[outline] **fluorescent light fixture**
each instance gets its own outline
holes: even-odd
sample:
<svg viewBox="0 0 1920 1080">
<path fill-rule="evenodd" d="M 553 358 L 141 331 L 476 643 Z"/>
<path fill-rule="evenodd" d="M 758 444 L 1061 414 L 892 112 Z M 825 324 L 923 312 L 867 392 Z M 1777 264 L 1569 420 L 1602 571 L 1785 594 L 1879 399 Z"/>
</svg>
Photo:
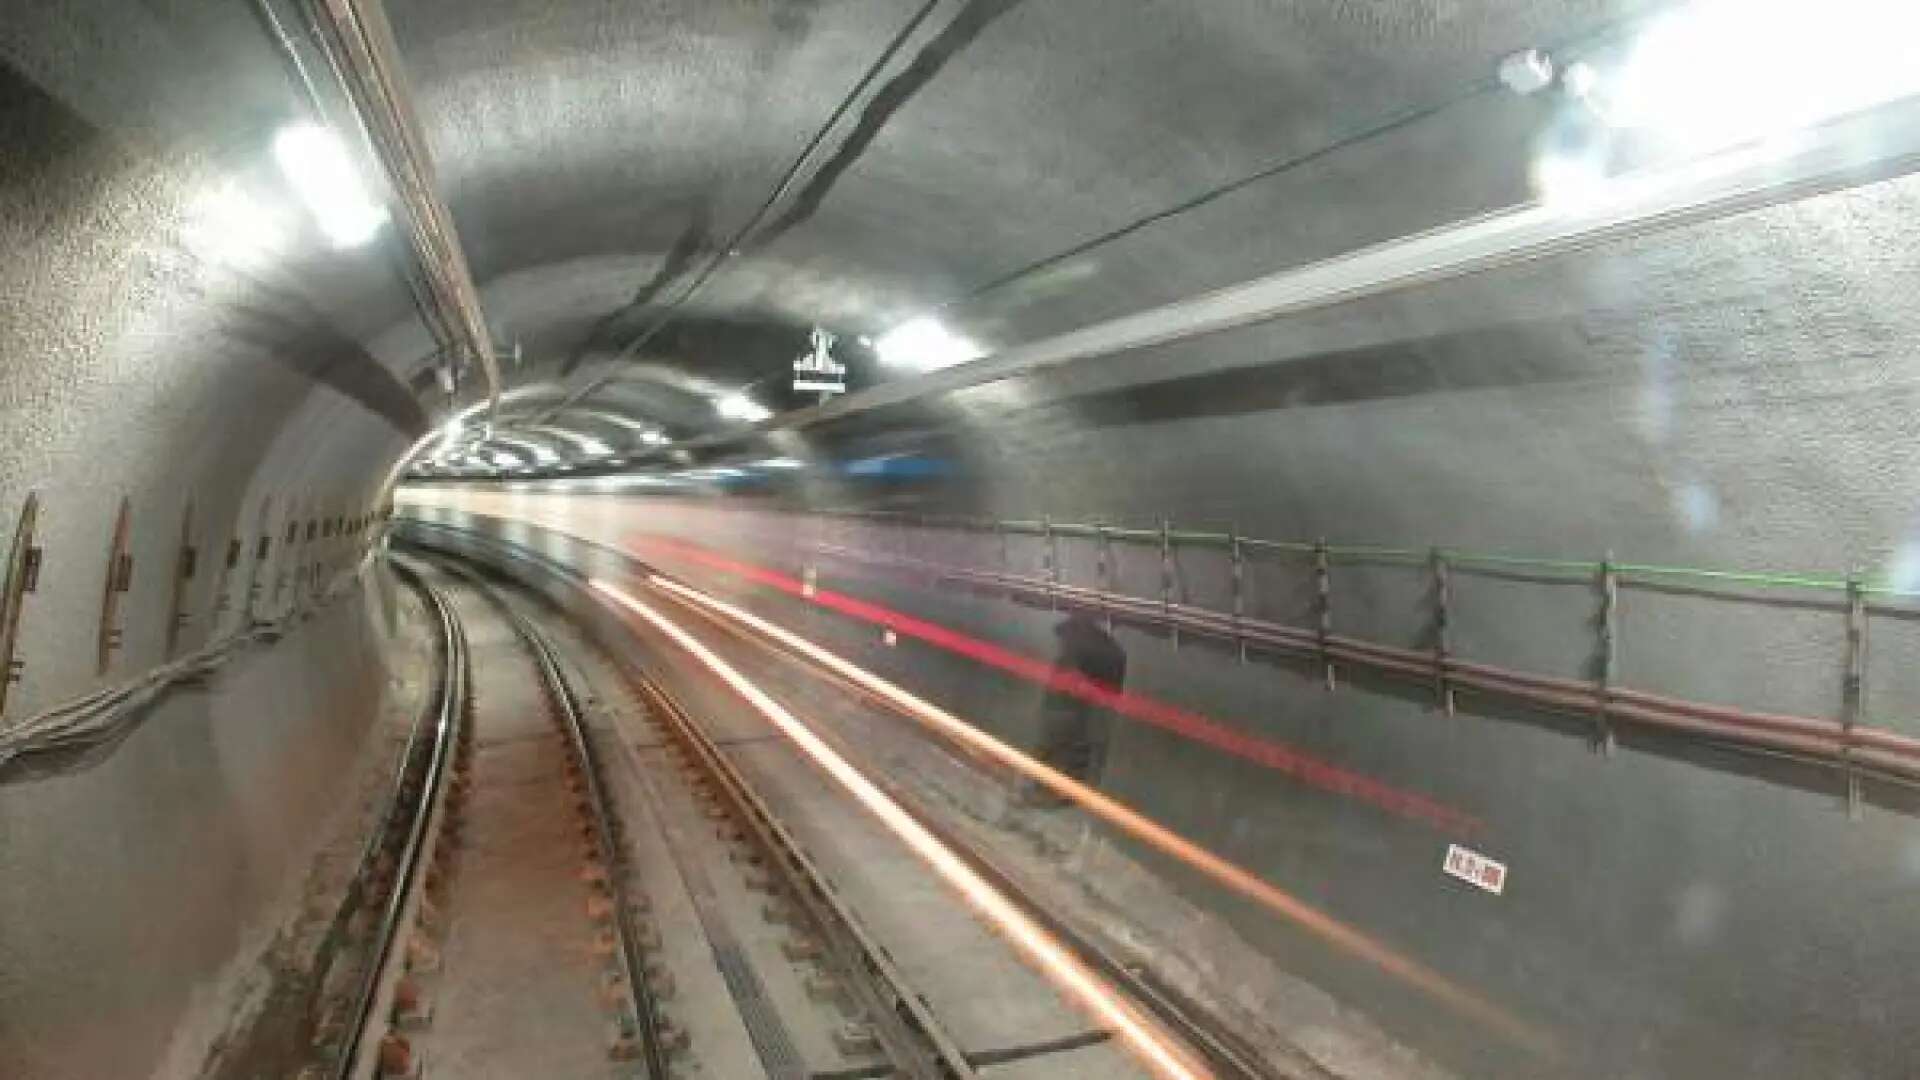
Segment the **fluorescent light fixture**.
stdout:
<svg viewBox="0 0 1920 1080">
<path fill-rule="evenodd" d="M 932 317 L 921 317 L 909 321 L 888 331 L 875 341 L 873 346 L 878 359 L 885 366 L 918 371 L 932 371 L 977 359 L 986 354 L 978 345 L 953 333 Z"/>
<path fill-rule="evenodd" d="M 371 239 L 387 219 L 387 212 L 371 198 L 361 183 L 361 176 L 335 133 L 314 123 L 301 122 L 285 126 L 274 138 L 273 152 L 283 174 L 306 205 L 316 224 L 336 249 L 357 246 Z"/>
<path fill-rule="evenodd" d="M 767 469 L 783 469 L 788 470 L 801 469 L 805 467 L 805 463 L 798 459 L 790 457 L 773 457 L 753 462 L 755 466 Z"/>
<path fill-rule="evenodd" d="M 604 442 L 594 437 L 582 434 L 578 436 L 578 444 L 589 456 L 602 457 L 612 454 L 612 448 Z"/>
<path fill-rule="evenodd" d="M 1533 185 L 1543 204 L 1566 210 L 1588 210 L 1607 195 L 1608 174 L 1598 154 L 1572 151 L 1558 151 L 1545 154 L 1535 161 L 1532 171 Z"/>
<path fill-rule="evenodd" d="M 1579 100 L 1586 101 L 1592 98 L 1599 84 L 1599 74 L 1593 66 L 1584 62 L 1575 62 L 1567 67 L 1561 77 L 1562 85 L 1568 94 Z"/>
<path fill-rule="evenodd" d="M 251 267 L 263 262 L 286 242 L 286 226 L 236 181 L 228 179 L 197 195 L 187 205 L 181 227 L 181 239 L 186 248 L 202 261 L 228 266 Z"/>
<path fill-rule="evenodd" d="M 721 397 L 716 403 L 716 409 L 723 418 L 750 423 L 756 423 L 767 419 L 773 415 L 771 411 L 754 401 L 743 392 L 737 392 Z"/>
<path fill-rule="evenodd" d="M 662 432 L 650 429 L 643 432 L 640 436 L 640 441 L 646 446 L 664 446 L 670 444 L 672 440 Z"/>
<path fill-rule="evenodd" d="M 1509 55 L 1502 60 L 1497 69 L 1498 78 L 1509 91 L 1520 96 L 1527 96 L 1539 92 L 1552 84 L 1555 73 L 1555 66 L 1550 56 L 1538 49 L 1527 49 Z"/>
<path fill-rule="evenodd" d="M 512 454 L 504 452 L 495 452 L 488 456 L 491 463 L 495 468 L 523 468 L 526 464 L 524 460 Z"/>
<path fill-rule="evenodd" d="M 1698 0 L 1653 22 L 1636 40 L 1612 87 L 1601 86 L 1601 110 L 1612 124 L 1645 132 L 1688 152 L 1706 152 L 1738 143 L 1781 135 L 1839 116 L 1920 93 L 1920 66 L 1913 47 L 1920 34 L 1920 4 L 1903 0 Z"/>
</svg>

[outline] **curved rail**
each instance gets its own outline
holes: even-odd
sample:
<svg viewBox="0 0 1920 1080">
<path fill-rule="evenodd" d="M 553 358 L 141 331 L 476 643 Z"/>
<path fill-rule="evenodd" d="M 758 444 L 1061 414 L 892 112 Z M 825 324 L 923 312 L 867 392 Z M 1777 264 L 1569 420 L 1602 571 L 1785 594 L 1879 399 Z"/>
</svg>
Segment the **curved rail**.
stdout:
<svg viewBox="0 0 1920 1080">
<path fill-rule="evenodd" d="M 600 773 L 598 757 L 589 738 L 579 700 L 560 665 L 556 651 L 546 636 L 508 603 L 494 588 L 463 570 L 454 571 L 487 598 L 503 613 L 534 658 L 548 695 L 563 720 L 567 737 L 578 759 L 596 845 L 608 870 L 606 879 L 613 906 L 612 927 L 616 941 L 615 959 L 629 996 L 632 1015 L 622 1017 L 622 1037 L 635 1037 L 648 1080 L 665 1080 L 670 1076 L 659 1008 L 646 980 L 646 969 L 633 919 L 633 906 L 620 865 L 620 852 L 610 800 Z"/>
<path fill-rule="evenodd" d="M 871 940 L 806 853 L 692 716 L 660 685 L 626 657 L 616 656 L 644 704 L 734 809 L 736 819 L 746 822 L 774 867 L 786 877 L 790 892 L 831 936 L 849 935 L 833 943 L 841 967 L 863 976 L 859 990 L 879 996 L 862 1002 L 868 1015 L 884 1021 L 877 1033 L 903 1076 L 938 1078 L 975 1076 L 980 1065 L 946 1035 L 922 998 L 910 988 L 885 951 Z M 1126 963 L 1077 926 L 1056 916 L 1030 889 L 993 856 L 946 825 L 918 797 L 877 770 L 861 769 L 974 869 L 1063 942 L 1084 963 L 1193 1047 L 1217 1076 L 1261 1080 L 1277 1075 L 1273 1066 L 1199 1006 L 1162 985 L 1150 972 Z M 575 570 L 534 551 L 482 534 L 437 524 L 433 530 L 456 535 L 535 567 L 598 603 Z M 1289 1074 L 1312 1078 L 1329 1074 L 1303 1056 L 1287 1062 Z M 860 758 L 841 739 L 829 738 L 850 760 Z"/>
<path fill-rule="evenodd" d="M 912 988 L 887 952 L 871 937 L 797 841 L 699 724 L 656 682 L 629 668 L 643 702 L 728 805 L 733 815 L 784 882 L 788 892 L 819 930 L 839 969 L 854 978 L 849 989 L 856 996 L 885 1055 L 901 1076 L 920 1080 L 971 1080 L 979 1074 L 966 1054 L 940 1024 L 922 996 Z M 549 693 L 565 719 L 569 737 L 582 761 L 582 773 L 598 839 L 609 866 L 608 882 L 614 893 L 617 950 L 631 994 L 641 1051 L 651 1078 L 670 1076 L 659 1011 L 646 989 L 644 964 L 630 920 L 631 910 L 617 866 L 619 849 L 608 802 L 577 698 L 563 672 L 551 642 L 492 587 L 465 568 L 441 560 L 439 564 L 484 595 L 500 609 L 536 659 Z"/>
<path fill-rule="evenodd" d="M 384 1045 L 389 1034 L 389 1017 L 405 967 L 406 951 L 397 947 L 418 917 L 422 883 L 443 810 L 448 766 L 467 706 L 470 675 L 465 634 L 450 604 L 411 568 L 396 560 L 394 564 L 401 577 L 421 595 L 441 629 L 441 663 L 435 684 L 431 755 L 417 784 L 403 777 L 393 810 L 406 812 L 411 787 L 413 799 L 404 841 L 394 862 L 393 883 L 385 898 L 375 933 L 373 955 L 355 988 L 345 1029 L 347 1039 L 326 1073 L 335 1080 L 364 1080 L 381 1070 Z M 425 732 L 416 730 L 408 751 L 409 760 Z"/>
<path fill-rule="evenodd" d="M 1124 962 L 1073 923 L 1054 914 L 1019 877 L 985 849 L 946 824 L 928 808 L 924 799 L 880 770 L 868 769 L 869 778 L 913 814 L 922 824 L 999 891 L 1010 897 L 1093 971 L 1118 988 L 1198 1052 L 1220 1080 L 1280 1080 L 1243 1041 L 1193 1003 L 1185 1000 L 1155 979 L 1147 969 Z M 1293 1080 L 1331 1080 L 1333 1074 L 1304 1056 L 1290 1062 Z M 828 739 L 845 752 L 844 740 Z"/>
<path fill-rule="evenodd" d="M 789 830 L 753 790 L 720 747 L 658 682 L 627 666 L 644 704 L 711 782 L 785 881 L 790 894 L 822 931 L 840 969 L 855 976 L 853 989 L 886 1055 L 902 1076 L 921 1080 L 970 1080 L 978 1075 L 967 1055 L 938 1022 L 924 998 L 912 988 L 890 956 L 868 933 Z"/>
</svg>

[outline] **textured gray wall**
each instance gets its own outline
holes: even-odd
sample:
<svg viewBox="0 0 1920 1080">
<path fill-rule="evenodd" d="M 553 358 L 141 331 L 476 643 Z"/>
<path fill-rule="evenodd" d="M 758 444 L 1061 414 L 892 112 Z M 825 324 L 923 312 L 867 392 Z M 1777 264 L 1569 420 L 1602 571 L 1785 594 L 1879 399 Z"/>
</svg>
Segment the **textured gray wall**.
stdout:
<svg viewBox="0 0 1920 1080">
<path fill-rule="evenodd" d="M 397 586 L 369 581 L 275 644 L 238 656 L 204 689 L 184 690 L 167 698 L 103 760 L 76 771 L 0 785 L 0 1073 L 39 1080 L 197 1075 L 212 1040 L 231 1025 L 262 957 L 298 903 L 326 824 L 341 808 L 340 778 L 362 754 L 365 733 L 390 692 L 387 659 L 394 646 L 372 592 Z"/>
<path fill-rule="evenodd" d="M 1436 827 L 1139 722 L 1120 721 L 1105 787 L 1123 801 L 1550 1032 L 1566 1059 L 1550 1064 L 1269 912 L 1230 897 L 1170 862 L 1163 871 L 1278 959 L 1424 1052 L 1468 1075 L 1899 1077 L 1920 1052 L 1897 1004 L 1912 993 L 1914 910 L 1900 901 L 1920 880 L 1911 802 L 1870 803 L 1852 822 L 1831 771 L 1782 769 L 1761 758 L 1630 733 L 1612 758 L 1591 751 L 1584 723 L 1466 694 L 1454 718 L 1433 711 L 1431 690 L 1345 670 L 1340 689 L 1328 694 L 1312 666 L 1257 656 L 1245 665 L 1222 643 L 1170 640 L 1123 622 L 1114 634 L 1129 657 L 1127 688 L 1478 818 L 1480 827 Z M 480 527 L 583 570 L 607 565 L 603 555 L 566 540 L 566 531 L 636 549 L 652 564 L 768 615 L 1022 746 L 1037 742 L 1041 691 L 1031 683 L 912 639 L 887 648 L 875 625 L 816 607 L 653 541 L 666 537 L 795 578 L 812 565 L 821 585 L 1049 662 L 1058 613 L 817 554 L 819 542 L 989 570 L 1000 566 L 994 538 L 693 501 L 527 493 L 519 506 L 495 493 L 474 507 L 560 526 L 554 534 L 434 503 L 459 492 L 402 492 L 403 515 Z M 1473 658 L 1538 668 L 1555 660 L 1577 669 L 1588 647 L 1588 591 L 1543 585 L 1523 594 L 1536 610 L 1559 609 L 1578 630 L 1557 636 L 1514 597 L 1473 593 L 1461 599 L 1490 626 L 1503 611 L 1522 624 L 1514 654 L 1478 637 Z M 1668 613 L 1665 630 L 1693 644 L 1682 691 L 1724 701 L 1715 689 L 1759 677 L 1781 657 L 1738 627 L 1711 633 L 1701 618 L 1718 605 L 1701 602 Z M 1455 841 L 1507 862 L 1512 877 L 1503 896 L 1483 895 L 1441 874 L 1441 858 Z M 1339 576 L 1348 612 L 1389 622 L 1396 611 L 1425 607 L 1418 579 L 1363 591 Z M 1138 595 L 1157 595 L 1158 557 L 1147 550 L 1122 548 L 1120 586 Z M 1305 581 L 1298 571 L 1257 574 L 1254 613 L 1278 617 L 1274 602 Z M 1193 593 L 1223 592 L 1216 571 L 1184 558 L 1181 575 Z M 1067 547 L 1067 581 L 1095 585 L 1084 541 Z M 1011 543 L 1014 569 L 1039 574 L 1041 542 L 1029 537 Z M 1736 647 L 1702 650 L 1707 634 Z"/>
<path fill-rule="evenodd" d="M 1262 536 L 1718 567 L 1868 575 L 1912 588 L 1917 467 L 1911 401 L 1920 325 L 1902 297 L 1920 285 L 1909 259 L 1920 183 L 1890 181 L 1609 248 L 990 387 L 742 450 L 740 461 L 775 452 L 807 458 L 809 468 L 709 489 L 701 499 L 622 499 L 589 482 L 523 491 L 525 509 L 572 489 L 582 527 L 674 536 L 797 575 L 814 540 L 965 565 L 995 565 L 990 540 L 742 507 L 865 507 L 1152 526 L 1160 520 Z M 1330 695 L 1299 665 L 1240 664 L 1230 653 L 1123 628 L 1131 689 L 1165 698 L 1483 817 L 1484 833 L 1452 838 L 1149 728 L 1122 726 L 1113 789 L 1149 812 L 1555 1030 L 1584 1075 L 1903 1076 L 1920 1053 L 1896 1003 L 1913 996 L 1920 856 L 1910 794 L 1882 791 L 1850 822 L 1836 776 L 1660 740 L 1633 739 L 1610 760 L 1588 750 L 1584 725 L 1478 700 L 1450 721 L 1431 713 L 1429 691 L 1359 678 Z M 1633 588 L 1622 599 L 1620 682 L 1712 702 L 1833 718 L 1840 710 L 1846 623 L 1833 598 L 1722 589 L 1719 601 Z M 1475 575 L 1459 580 L 1455 649 L 1470 658 L 1568 677 L 1590 675 L 1595 601 L 1591 585 L 1534 585 Z M 656 555 L 667 566 L 787 618 L 1008 735 L 1031 740 L 1035 691 L 929 648 L 880 648 L 873 628 L 792 603 L 696 564 Z M 1244 928 L 1330 990 L 1463 1071 L 1532 1076 L 1538 1065 L 1504 1055 L 1493 1039 L 1266 917 L 1214 897 Z M 1055 615 L 825 560 L 825 583 L 1046 659 Z M 1337 629 L 1406 646 L 1426 643 L 1428 596 L 1418 571 L 1341 567 L 1333 580 Z M 1889 602 L 1872 620 L 1867 713 L 1871 722 L 1916 733 L 1912 605 Z M 1439 873 L 1450 838 L 1509 862 L 1513 883 L 1499 899 L 1467 891 Z M 1251 612 L 1304 624 L 1308 583 L 1296 564 L 1256 572 Z M 1158 560 L 1134 548 L 1121 561 L 1122 585 L 1155 596 Z M 1220 599 L 1219 565 L 1198 556 L 1182 564 L 1193 597 Z M 886 479 L 855 465 L 885 453 L 927 466 Z M 1065 551 L 1069 579 L 1094 585 L 1087 544 Z M 1014 543 L 1015 564 L 1038 574 L 1039 544 Z M 511 514 L 513 490 L 487 504 Z"/>
<path fill-rule="evenodd" d="M 272 497 L 262 620 L 292 610 L 291 567 L 319 560 L 327 577 L 352 572 L 371 533 L 282 545 L 290 508 L 304 520 L 368 511 L 387 465 L 425 420 L 410 396 L 355 346 L 329 331 L 291 270 L 230 261 L 208 195 L 242 166 L 174 127 L 189 116 L 147 111 L 162 102 L 106 94 L 107 49 L 147 76 L 172 67 L 155 41 L 135 47 L 147 17 L 129 9 L 102 35 L 50 33 L 33 44 L 84 56 L 56 95 L 12 66 L 0 65 L 0 284 L 0 527 L 8 539 L 29 490 L 41 497 L 42 576 L 24 606 L 17 657 L 22 663 L 0 730 L 49 708 L 135 678 L 163 662 L 184 509 L 193 501 L 190 541 L 200 552 L 178 651 L 190 652 L 240 626 L 263 498 Z M 334 778 L 359 756 L 367 725 L 388 697 L 389 634 L 374 602 L 385 573 L 376 570 L 278 643 L 241 653 L 206 686 L 167 696 L 122 743 L 75 770 L 0 783 L 0 1075 L 55 1079 L 195 1074 L 211 1039 L 232 1021 L 236 989 L 287 913 L 325 823 L 340 804 Z M 99 612 L 114 516 L 122 496 L 130 498 L 134 580 L 119 609 L 124 641 L 105 674 L 95 670 Z M 216 610 L 228 540 L 243 541 L 225 612 Z M 25 47 L 9 10 L 7 59 Z M 284 573 L 289 583 L 275 602 L 271 584 Z"/>
</svg>

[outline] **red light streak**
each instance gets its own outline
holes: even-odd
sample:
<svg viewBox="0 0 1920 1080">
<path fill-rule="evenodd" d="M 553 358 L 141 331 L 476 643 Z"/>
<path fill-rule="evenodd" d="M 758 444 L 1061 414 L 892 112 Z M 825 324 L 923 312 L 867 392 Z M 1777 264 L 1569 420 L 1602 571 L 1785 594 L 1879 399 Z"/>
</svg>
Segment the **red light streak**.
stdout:
<svg viewBox="0 0 1920 1080">
<path fill-rule="evenodd" d="M 1474 835 L 1485 827 L 1479 818 L 1417 793 L 1405 791 L 1281 743 L 1240 732 L 1200 714 L 1148 696 L 1120 690 L 990 642 L 842 593 L 816 587 L 809 596 L 799 580 L 763 567 L 733 559 L 681 541 L 628 536 L 629 549 L 651 547 L 778 590 L 860 620 L 892 629 L 897 633 L 1032 682 L 1278 771 L 1312 787 L 1362 801 L 1379 808 L 1457 834 Z"/>
<path fill-rule="evenodd" d="M 741 624 L 838 675 L 951 740 L 1036 781 L 1139 840 L 1200 871 L 1227 888 L 1479 1022 L 1543 1056 L 1554 1056 L 1552 1039 L 1499 1006 L 1342 921 L 1315 908 L 1255 874 L 1190 841 L 1125 804 L 1026 755 L 962 719 L 801 636 L 738 607 L 656 574 L 648 584 L 677 598 Z M 596 580 L 594 586 L 611 594 L 611 588 Z"/>
</svg>

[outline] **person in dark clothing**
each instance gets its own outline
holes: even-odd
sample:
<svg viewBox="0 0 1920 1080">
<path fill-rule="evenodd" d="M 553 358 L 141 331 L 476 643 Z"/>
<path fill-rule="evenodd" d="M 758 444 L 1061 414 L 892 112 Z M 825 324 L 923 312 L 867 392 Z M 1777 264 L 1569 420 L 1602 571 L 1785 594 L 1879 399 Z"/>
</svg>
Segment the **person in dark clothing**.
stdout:
<svg viewBox="0 0 1920 1080">
<path fill-rule="evenodd" d="M 1113 723 L 1107 710 L 1077 694 L 1061 689 L 1052 689 L 1042 699 L 1038 759 L 1063 773 L 1092 786 L 1098 786 L 1104 774 Z M 1094 619 L 1076 611 L 1054 628 L 1060 647 L 1053 667 L 1056 675 L 1077 676 L 1116 693 L 1124 686 L 1127 658 L 1117 641 Z M 1028 786 L 1027 799 L 1030 805 L 1060 805 L 1063 799 L 1038 784 Z"/>
</svg>

